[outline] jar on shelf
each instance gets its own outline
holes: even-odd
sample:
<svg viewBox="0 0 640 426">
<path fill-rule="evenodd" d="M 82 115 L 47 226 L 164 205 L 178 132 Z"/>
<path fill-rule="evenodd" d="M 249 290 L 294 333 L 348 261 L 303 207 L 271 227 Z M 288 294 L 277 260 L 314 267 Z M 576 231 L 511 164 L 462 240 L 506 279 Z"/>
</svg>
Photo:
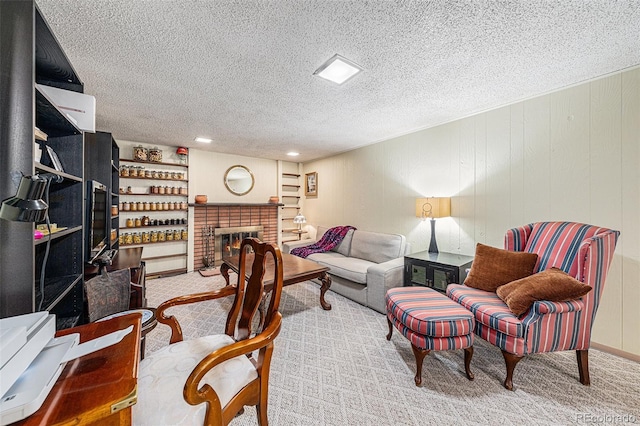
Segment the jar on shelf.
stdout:
<svg viewBox="0 0 640 426">
<path fill-rule="evenodd" d="M 130 218 L 126 219 L 126 227 L 131 228 L 129 227 L 134 227 L 134 222 L 133 218 Z"/>
<path fill-rule="evenodd" d="M 176 240 L 181 240 L 181 231 L 177 229 L 173 231 L 173 239 Z"/>
<path fill-rule="evenodd" d="M 151 202 L 150 205 L 150 210 L 152 211 L 156 211 L 157 209 L 157 203 Z"/>
<path fill-rule="evenodd" d="M 142 222 L 141 218 L 135 218 L 134 222 L 135 226 L 136 227 L 140 227 L 142 226 Z"/>
<path fill-rule="evenodd" d="M 152 147 L 154 148 L 149 149 L 148 153 L 149 155 L 149 161 L 154 162 L 162 162 L 162 150 L 157 147 Z"/>
<path fill-rule="evenodd" d="M 123 177 L 129 177 L 130 173 L 129 172 L 129 167 L 124 165 L 122 166 L 120 166 L 120 176 Z"/>
<path fill-rule="evenodd" d="M 162 210 L 169 210 L 169 203 L 165 201 L 165 202 L 162 203 Z"/>
<path fill-rule="evenodd" d="M 126 211 L 130 211 L 131 206 L 130 202 L 127 201 L 122 203 L 122 207 L 121 210 Z"/>
<path fill-rule="evenodd" d="M 131 202 L 130 205 L 131 206 L 130 209 L 132 211 L 137 211 L 137 203 L 135 202 Z"/>
<path fill-rule="evenodd" d="M 132 188 L 131 186 L 127 186 L 126 192 L 127 194 L 131 194 L 132 192 Z"/>
<path fill-rule="evenodd" d="M 149 226 L 150 222 L 150 220 L 148 216 L 144 216 L 141 218 L 141 222 L 142 226 Z"/>
<path fill-rule="evenodd" d="M 175 171 L 171 173 L 171 178 L 175 180 L 179 179 L 178 178 L 178 172 L 175 172 Z"/>
<path fill-rule="evenodd" d="M 188 238 L 188 231 L 187 229 L 183 229 L 181 232 L 181 239 L 183 240 L 187 240 Z"/>
<path fill-rule="evenodd" d="M 159 179 L 160 178 L 160 174 L 159 171 L 155 170 L 153 172 L 153 176 L 151 176 L 155 179 Z"/>
<path fill-rule="evenodd" d="M 150 203 L 148 202 L 144 202 L 144 209 L 145 211 L 149 211 L 150 209 Z"/>
<path fill-rule="evenodd" d="M 148 149 L 140 145 L 139 145 L 133 148 L 133 158 L 134 160 L 143 161 L 148 161 Z"/>
<path fill-rule="evenodd" d="M 180 203 L 180 209 L 183 210 L 187 210 L 188 208 L 188 203 L 185 201 L 184 201 Z"/>
<path fill-rule="evenodd" d="M 129 176 L 132 177 L 138 177 L 138 167 L 134 166 L 131 166 L 129 172 Z"/>
<path fill-rule="evenodd" d="M 164 242 L 166 239 L 166 233 L 163 229 L 162 231 L 158 231 L 158 242 Z"/>
<path fill-rule="evenodd" d="M 150 241 L 150 232 L 145 231 L 145 232 L 142 233 L 142 243 L 149 243 Z"/>
<path fill-rule="evenodd" d="M 179 190 L 179 194 L 182 195 L 188 195 L 188 188 L 186 187 L 180 187 Z"/>
<path fill-rule="evenodd" d="M 152 231 L 150 237 L 150 242 L 153 243 L 158 242 L 158 231 Z"/>
<path fill-rule="evenodd" d="M 141 233 L 138 232 L 134 234 L 133 239 L 133 243 L 136 244 L 141 244 L 142 242 L 142 237 Z"/>
<path fill-rule="evenodd" d="M 144 209 L 144 202 L 140 201 L 137 204 L 137 210 L 139 211 L 143 211 Z"/>
<path fill-rule="evenodd" d="M 118 238 L 119 245 L 123 245 L 125 244 L 124 239 L 124 234 L 120 234 Z"/>
<path fill-rule="evenodd" d="M 174 237 L 173 231 L 171 230 L 167 230 L 166 233 L 166 241 L 173 241 Z"/>
<path fill-rule="evenodd" d="M 124 242 L 126 245 L 133 244 L 133 234 L 129 233 L 126 233 L 124 237 Z"/>
<path fill-rule="evenodd" d="M 171 202 L 169 203 L 168 204 L 168 210 L 175 210 L 175 203 Z"/>
<path fill-rule="evenodd" d="M 180 193 L 180 188 L 178 187 L 172 187 L 172 194 L 177 195 Z"/>
<path fill-rule="evenodd" d="M 161 194 L 162 195 L 166 193 L 166 187 L 162 186 L 159 186 L 158 189 L 158 194 Z"/>
<path fill-rule="evenodd" d="M 151 187 L 150 185 L 149 192 L 151 194 L 157 194 L 158 192 L 158 187 L 154 185 L 152 185 Z"/>
<path fill-rule="evenodd" d="M 153 176 L 153 171 L 148 169 L 146 170 L 145 171 L 145 177 L 148 178 L 152 178 Z"/>
</svg>

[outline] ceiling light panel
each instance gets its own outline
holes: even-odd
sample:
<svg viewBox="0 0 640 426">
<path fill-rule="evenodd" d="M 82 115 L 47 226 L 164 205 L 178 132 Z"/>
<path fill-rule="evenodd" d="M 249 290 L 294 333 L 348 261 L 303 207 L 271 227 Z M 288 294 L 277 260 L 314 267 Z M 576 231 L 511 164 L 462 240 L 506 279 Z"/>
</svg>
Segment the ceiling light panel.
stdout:
<svg viewBox="0 0 640 426">
<path fill-rule="evenodd" d="M 211 143 L 212 141 L 212 139 L 203 137 L 196 137 L 195 140 L 195 142 L 204 143 Z"/>
<path fill-rule="evenodd" d="M 363 70 L 363 68 L 351 61 L 337 54 L 336 54 L 316 70 L 313 74 L 317 76 L 333 82 L 337 84 L 342 84 Z"/>
</svg>

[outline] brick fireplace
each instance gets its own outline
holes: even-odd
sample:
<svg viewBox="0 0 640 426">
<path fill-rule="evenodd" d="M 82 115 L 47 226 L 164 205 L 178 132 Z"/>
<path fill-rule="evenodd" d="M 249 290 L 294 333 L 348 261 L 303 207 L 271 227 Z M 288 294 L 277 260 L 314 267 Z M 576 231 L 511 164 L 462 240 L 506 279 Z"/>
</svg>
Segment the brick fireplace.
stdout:
<svg viewBox="0 0 640 426">
<path fill-rule="evenodd" d="M 206 204 L 191 204 L 194 209 L 194 269 L 197 270 L 205 267 L 203 258 L 206 254 L 206 237 L 203 238 L 203 228 L 206 232 L 220 228 L 232 228 L 262 226 L 262 233 L 263 241 L 277 243 L 278 239 L 278 209 L 281 204 L 221 204 L 210 203 Z M 214 239 L 211 237 L 210 244 L 214 245 Z M 220 261 L 216 260 L 215 266 L 219 266 Z M 215 257 L 219 258 L 219 254 L 215 253 Z"/>
</svg>

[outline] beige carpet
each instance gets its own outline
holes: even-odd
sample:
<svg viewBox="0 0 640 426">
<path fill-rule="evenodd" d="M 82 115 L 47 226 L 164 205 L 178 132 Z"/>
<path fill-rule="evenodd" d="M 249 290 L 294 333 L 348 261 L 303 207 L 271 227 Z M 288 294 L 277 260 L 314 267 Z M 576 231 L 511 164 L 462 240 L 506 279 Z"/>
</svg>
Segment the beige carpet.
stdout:
<svg viewBox="0 0 640 426">
<path fill-rule="evenodd" d="M 640 423 L 640 364 L 595 350 L 590 351 L 591 386 L 585 387 L 578 382 L 575 352 L 568 352 L 529 356 L 518 364 L 514 379 L 515 392 L 503 389 L 504 364 L 500 351 L 480 339 L 476 340 L 472 369 L 476 379 L 470 383 L 464 376 L 463 351 L 433 352 L 424 360 L 422 388 L 414 386 L 415 363 L 409 342 L 395 330 L 391 341 L 386 341 L 387 324 L 384 316 L 332 292 L 327 292 L 327 300 L 334 306 L 330 312 L 319 307 L 319 286 L 310 281 L 284 288 L 281 306 L 283 317 L 282 330 L 276 341 L 271 372 L 269 403 L 270 425 L 502 425 L 617 424 Z M 187 338 L 223 331 L 229 301 L 199 303 L 189 308 L 175 308 L 173 313 L 179 318 Z M 154 306 L 173 296 L 204 291 L 221 287 L 224 280 L 219 276 L 204 278 L 198 272 L 178 276 L 147 281 L 149 305 Z M 147 354 L 168 343 L 169 328 L 160 324 L 148 337 Z M 254 408 L 250 408 L 233 421 L 233 425 L 257 425 Z"/>
</svg>

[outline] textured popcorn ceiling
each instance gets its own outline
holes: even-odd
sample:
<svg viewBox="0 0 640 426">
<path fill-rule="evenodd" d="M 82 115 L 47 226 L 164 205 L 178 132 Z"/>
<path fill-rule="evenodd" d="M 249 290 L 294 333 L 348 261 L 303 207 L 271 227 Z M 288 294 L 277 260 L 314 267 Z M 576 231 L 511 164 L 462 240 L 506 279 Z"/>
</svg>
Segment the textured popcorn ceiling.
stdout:
<svg viewBox="0 0 640 426">
<path fill-rule="evenodd" d="M 263 158 L 291 159 L 284 154 L 292 149 L 302 153 L 295 161 L 308 161 L 425 128 L 640 64 L 640 2 L 634 0 L 454 1 L 373 1 L 279 0 L 271 1 L 171 0 L 36 0 L 89 93 L 97 97 L 97 129 L 113 132 L 115 139 L 198 148 Z M 315 69 L 337 52 L 360 65 L 366 70 L 340 87 L 311 75 Z M 210 146 L 192 142 L 197 135 L 212 137 Z"/>
</svg>

